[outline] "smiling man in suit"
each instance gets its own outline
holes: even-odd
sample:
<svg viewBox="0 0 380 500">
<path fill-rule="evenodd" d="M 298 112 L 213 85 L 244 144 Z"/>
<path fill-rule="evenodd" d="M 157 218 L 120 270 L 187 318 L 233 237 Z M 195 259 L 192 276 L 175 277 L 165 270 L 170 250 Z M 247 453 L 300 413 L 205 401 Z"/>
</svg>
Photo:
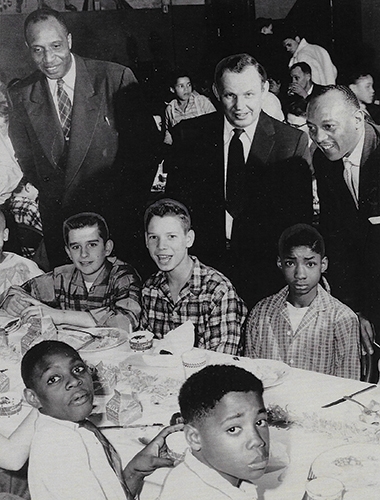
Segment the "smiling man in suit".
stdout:
<svg viewBox="0 0 380 500">
<path fill-rule="evenodd" d="M 123 253 L 126 235 L 133 237 L 134 222 L 140 195 L 149 192 L 151 178 L 149 169 L 154 163 L 149 152 L 154 150 L 155 128 L 153 118 L 145 114 L 138 98 L 138 84 L 133 72 L 128 68 L 114 63 L 86 59 L 71 53 L 72 36 L 61 14 L 49 8 L 44 8 L 33 12 L 27 17 L 24 27 L 25 39 L 37 71 L 11 88 L 12 111 L 10 121 L 10 134 L 18 160 L 25 174 L 39 190 L 39 201 L 46 245 L 51 268 L 64 263 L 61 229 L 63 220 L 70 215 L 83 211 L 96 211 L 111 221 L 111 229 L 118 254 Z"/>
<path fill-rule="evenodd" d="M 307 135 L 262 113 L 262 101 L 269 89 L 265 71 L 253 57 L 247 54 L 238 54 L 226 58 L 219 62 L 215 71 L 214 92 L 220 103 L 221 111 L 180 123 L 173 131 L 174 146 L 173 163 L 168 175 L 167 192 L 192 208 L 194 224 L 197 228 L 197 237 L 194 245 L 204 262 L 220 270 L 229 277 L 249 306 L 253 305 L 257 300 L 277 291 L 282 285 L 281 277 L 276 273 L 276 241 L 283 230 L 291 224 L 299 222 L 312 222 L 312 196 Z"/>
<path fill-rule="evenodd" d="M 310 100 L 307 110 L 307 118 L 310 136 L 318 148 L 314 154 L 313 161 L 317 180 L 320 203 L 320 230 L 325 238 L 331 269 L 328 278 L 333 294 L 356 311 L 361 311 L 374 323 L 378 333 L 380 328 L 380 263 L 379 255 L 380 239 L 380 129 L 375 124 L 365 122 L 357 97 L 349 88 L 339 85 L 322 88 L 319 95 Z"/>
</svg>

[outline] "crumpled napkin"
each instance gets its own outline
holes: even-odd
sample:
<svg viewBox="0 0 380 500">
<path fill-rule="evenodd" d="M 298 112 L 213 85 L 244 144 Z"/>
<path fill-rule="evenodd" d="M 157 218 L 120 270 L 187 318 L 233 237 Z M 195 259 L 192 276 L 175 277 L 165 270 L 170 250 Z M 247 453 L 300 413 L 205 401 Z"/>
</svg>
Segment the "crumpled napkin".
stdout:
<svg viewBox="0 0 380 500">
<path fill-rule="evenodd" d="M 194 347 L 195 337 L 194 327 L 193 323 L 189 320 L 178 327 L 168 332 L 162 340 L 157 341 L 155 349 L 155 353 L 158 354 L 162 350 L 167 351 L 174 355 L 179 356 L 193 347 Z"/>
</svg>

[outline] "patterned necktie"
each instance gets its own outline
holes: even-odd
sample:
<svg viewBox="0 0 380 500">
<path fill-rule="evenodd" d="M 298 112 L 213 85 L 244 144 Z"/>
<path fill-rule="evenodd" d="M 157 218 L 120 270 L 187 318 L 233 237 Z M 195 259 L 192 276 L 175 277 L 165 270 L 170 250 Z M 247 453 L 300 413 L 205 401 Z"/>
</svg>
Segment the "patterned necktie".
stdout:
<svg viewBox="0 0 380 500">
<path fill-rule="evenodd" d="M 92 432 L 93 432 L 102 445 L 109 463 L 112 468 L 116 474 L 122 487 L 125 494 L 127 500 L 133 500 L 133 496 L 128 487 L 124 479 L 122 466 L 120 458 L 117 452 L 113 446 L 97 427 L 97 426 L 88 420 L 80 421 L 78 426 L 83 427 Z"/>
<path fill-rule="evenodd" d="M 244 190 L 245 164 L 243 145 L 240 139 L 241 134 L 244 132 L 244 129 L 235 129 L 233 130 L 234 134 L 229 144 L 228 154 L 227 169 L 226 192 L 226 204 L 227 210 L 234 218 L 239 215 L 242 209 L 243 197 Z"/>
<path fill-rule="evenodd" d="M 61 124 L 66 141 L 68 141 L 70 132 L 71 124 L 71 120 L 72 104 L 67 93 L 63 88 L 64 82 L 61 78 L 57 80 L 57 92 L 58 106 Z"/>
</svg>

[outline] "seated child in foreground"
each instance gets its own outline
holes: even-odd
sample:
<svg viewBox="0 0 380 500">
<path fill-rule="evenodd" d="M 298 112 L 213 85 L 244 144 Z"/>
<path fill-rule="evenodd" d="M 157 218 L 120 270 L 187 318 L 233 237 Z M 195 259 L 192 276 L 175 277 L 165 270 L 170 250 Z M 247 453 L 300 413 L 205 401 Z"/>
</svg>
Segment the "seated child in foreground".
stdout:
<svg viewBox="0 0 380 500">
<path fill-rule="evenodd" d="M 179 429 L 178 425 L 163 429 L 156 438 L 131 460 L 123 470 L 120 458 L 116 451 L 96 426 L 86 419 L 92 413 L 94 392 L 92 380 L 89 370 L 75 349 L 65 343 L 56 341 L 42 341 L 27 351 L 22 360 L 21 367 L 22 378 L 25 384 L 24 396 L 28 403 L 39 410 L 30 452 L 28 476 L 28 481 L 32 499 L 41 500 L 67 500 L 71 499 L 92 500 L 132 500 L 142 487 L 144 477 L 153 472 L 156 468 L 172 466 L 173 460 L 161 457 L 167 435 Z"/>
<path fill-rule="evenodd" d="M 252 374 L 241 368 L 230 365 L 210 365 L 190 377 L 182 386 L 179 396 L 179 404 L 185 426 L 184 431 L 189 448 L 186 452 L 184 461 L 170 472 L 164 484 L 159 500 L 190 500 L 209 499 L 216 500 L 237 499 L 256 500 L 257 496 L 255 482 L 264 474 L 269 458 L 269 434 L 266 411 L 263 401 L 263 383 Z"/>
<path fill-rule="evenodd" d="M 26 258 L 12 252 L 3 251 L 4 242 L 8 240 L 9 234 L 9 230 L 6 226 L 6 220 L 3 212 L 0 209 L 0 297 L 13 285 L 21 285 L 32 278 L 36 277 L 44 273 L 36 264 L 36 263 Z"/>
<path fill-rule="evenodd" d="M 171 330 L 190 320 L 194 324 L 196 337 L 195 346 L 231 354 L 237 354 L 242 325 L 247 313 L 245 304 L 237 294 L 231 282 L 222 274 L 214 269 L 203 264 L 195 257 L 189 256 L 188 251 L 195 239 L 195 234 L 191 227 L 191 220 L 187 208 L 180 202 L 169 199 L 162 199 L 152 204 L 146 211 L 144 218 L 146 246 L 159 271 L 148 279 L 142 287 L 142 311 L 141 328 L 154 333 L 155 337 L 161 339 Z"/>
<path fill-rule="evenodd" d="M 287 286 L 277 293 L 260 301 L 249 314 L 245 328 L 245 341 L 244 356 L 280 360 L 294 367 L 315 371 L 347 378 L 360 379 L 360 356 L 359 323 L 357 316 L 351 309 L 332 296 L 319 283 L 322 273 L 326 270 L 328 265 L 323 238 L 315 228 L 305 224 L 298 224 L 285 230 L 279 239 L 279 255 L 277 263 L 284 276 Z"/>
<path fill-rule="evenodd" d="M 66 252 L 73 263 L 61 266 L 46 274 L 28 281 L 21 288 L 11 287 L 1 307 L 12 316 L 21 316 L 26 321 L 31 317 L 43 314 L 51 317 L 55 325 L 66 324 L 87 327 L 101 326 L 116 327 L 129 331 L 138 327 L 140 316 L 140 278 L 132 266 L 110 256 L 113 249 L 113 243 L 110 239 L 107 224 L 101 215 L 86 212 L 72 216 L 64 222 L 63 229 Z"/>
</svg>

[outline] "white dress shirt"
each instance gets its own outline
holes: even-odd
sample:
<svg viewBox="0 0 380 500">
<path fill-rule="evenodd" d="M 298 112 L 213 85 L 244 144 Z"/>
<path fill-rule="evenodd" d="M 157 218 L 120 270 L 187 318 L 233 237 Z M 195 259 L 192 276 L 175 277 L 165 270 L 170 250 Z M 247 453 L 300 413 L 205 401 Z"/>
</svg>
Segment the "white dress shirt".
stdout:
<svg viewBox="0 0 380 500">
<path fill-rule="evenodd" d="M 343 176 L 349 190 L 355 202 L 357 208 L 358 208 L 359 192 L 359 187 L 360 165 L 363 150 L 364 142 L 364 130 L 358 143 L 350 155 L 342 159 L 344 164 L 344 169 Z"/>
<path fill-rule="evenodd" d="M 108 462 L 103 446 L 92 432 L 71 421 L 60 420 L 39 413 L 35 426 L 35 432 L 32 443 L 29 461 L 28 482 L 32 500 L 112 500 L 127 500 L 118 478 Z"/>
<path fill-rule="evenodd" d="M 227 166 L 228 162 L 228 153 L 230 142 L 234 134 L 235 127 L 224 117 L 224 195 L 226 199 Z M 256 129 L 258 121 L 258 119 L 250 125 L 244 129 L 244 133 L 240 134 L 240 139 L 243 145 L 244 158 L 246 163 L 249 154 Z M 233 217 L 226 211 L 226 237 L 229 241 L 231 238 L 233 222 Z"/>
<path fill-rule="evenodd" d="M 63 87 L 67 94 L 72 105 L 74 101 L 74 91 L 76 76 L 76 65 L 74 56 L 71 53 L 71 59 L 72 63 L 70 68 L 68 72 L 62 79 L 64 83 Z M 58 99 L 57 92 L 58 87 L 57 83 L 57 79 L 51 79 L 47 78 L 47 80 L 54 104 L 58 117 L 59 117 Z"/>
</svg>

